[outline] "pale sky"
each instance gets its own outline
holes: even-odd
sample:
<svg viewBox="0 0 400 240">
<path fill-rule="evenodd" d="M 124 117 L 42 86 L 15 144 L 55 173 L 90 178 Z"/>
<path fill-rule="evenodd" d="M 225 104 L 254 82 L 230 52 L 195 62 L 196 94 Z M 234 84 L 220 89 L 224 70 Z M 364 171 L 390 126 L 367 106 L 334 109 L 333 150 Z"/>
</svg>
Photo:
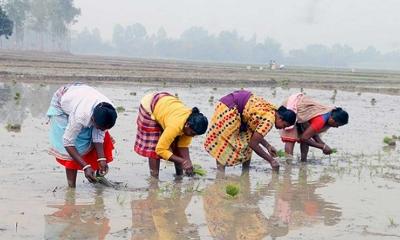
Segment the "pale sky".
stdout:
<svg viewBox="0 0 400 240">
<path fill-rule="evenodd" d="M 73 30 L 81 30 L 85 27 L 92 28 L 99 28 L 104 39 L 111 40 L 113 27 L 118 23 L 125 26 L 139 22 L 145 26 L 149 34 L 156 33 L 160 27 L 164 27 L 169 37 L 178 37 L 185 30 L 193 26 L 199 26 L 205 28 L 211 33 L 216 34 L 223 30 L 237 30 L 239 34 L 249 38 L 255 33 L 258 41 L 262 41 L 265 37 L 270 37 L 280 42 L 284 50 L 302 48 L 309 44 L 320 44 L 331 45 L 337 43 L 349 45 L 357 50 L 371 45 L 384 52 L 400 49 L 400 0 L 245 0 L 129 0 L 75 0 L 75 6 L 81 8 L 81 15 L 73 26 Z"/>
</svg>

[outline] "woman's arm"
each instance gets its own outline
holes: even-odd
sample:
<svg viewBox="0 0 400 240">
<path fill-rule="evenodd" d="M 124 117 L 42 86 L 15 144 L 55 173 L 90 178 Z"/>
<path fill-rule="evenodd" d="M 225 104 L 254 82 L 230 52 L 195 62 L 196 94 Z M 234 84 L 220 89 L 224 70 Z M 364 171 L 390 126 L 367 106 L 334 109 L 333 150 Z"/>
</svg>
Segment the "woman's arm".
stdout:
<svg viewBox="0 0 400 240">
<path fill-rule="evenodd" d="M 304 131 L 300 139 L 300 142 L 306 143 L 310 146 L 321 149 L 324 153 L 325 154 L 331 154 L 332 152 L 332 151 L 328 145 L 326 145 L 318 135 L 316 131 L 310 126 Z"/>
<path fill-rule="evenodd" d="M 169 160 L 175 163 L 182 164 L 183 169 L 185 170 L 187 174 L 190 174 L 192 170 L 192 163 L 190 158 L 189 149 L 190 148 L 184 147 L 178 147 L 176 148 L 177 154 L 172 155 Z"/>
<path fill-rule="evenodd" d="M 100 169 L 100 174 L 103 175 L 107 174 L 108 170 L 108 166 L 107 161 L 105 157 L 104 150 L 104 145 L 105 131 L 95 128 L 93 128 L 92 133 L 92 139 L 97 155 L 99 162 L 98 160 L 98 164 Z"/>
<path fill-rule="evenodd" d="M 108 166 L 107 161 L 105 157 L 104 151 L 104 147 L 103 143 L 93 142 L 94 146 L 97 153 L 98 159 L 99 160 L 98 162 L 100 170 L 100 174 L 102 175 L 106 175 L 108 171 L 109 167 Z"/>
<path fill-rule="evenodd" d="M 68 153 L 72 158 L 75 161 L 83 168 L 87 165 L 88 165 L 81 156 L 77 150 L 75 146 L 75 142 L 77 138 L 83 127 L 83 125 L 74 120 L 74 116 L 70 116 L 69 121 L 66 127 L 63 137 L 63 143 L 65 148 Z M 84 169 L 85 176 L 89 181 L 90 182 L 96 182 L 96 178 L 94 177 L 94 173 L 92 167 L 88 167 Z"/>
<path fill-rule="evenodd" d="M 276 167 L 277 163 L 273 157 L 272 157 L 266 152 L 264 150 L 260 145 L 264 138 L 260 133 L 256 132 L 254 132 L 250 140 L 249 147 L 252 149 L 256 152 L 256 154 L 267 161 L 272 165 L 270 166 Z M 279 164 L 278 165 L 279 167 Z"/>
<path fill-rule="evenodd" d="M 274 147 L 263 138 L 261 141 L 261 144 L 268 150 L 269 154 L 273 157 L 277 157 L 277 151 L 275 147 Z"/>
<path fill-rule="evenodd" d="M 156 149 L 156 153 L 162 158 L 173 162 L 178 164 L 182 164 L 183 169 L 189 173 L 191 172 L 192 168 L 192 164 L 190 158 L 186 159 L 185 157 L 178 156 L 173 153 L 170 149 L 175 139 L 179 136 L 180 132 L 179 129 L 178 129 L 171 127 L 167 127 L 163 132 L 157 144 Z M 189 154 L 185 155 L 187 153 L 182 153 L 184 154 L 183 156 L 189 157 Z"/>
<path fill-rule="evenodd" d="M 78 152 L 75 146 L 65 146 L 65 148 L 68 153 L 73 159 L 75 161 L 80 165 L 81 165 L 82 168 L 88 165 L 83 159 Z M 92 183 L 97 181 L 94 175 L 94 172 L 92 168 L 90 167 L 89 167 L 84 170 L 85 176 L 89 181 L 89 182 L 93 182 Z"/>
<path fill-rule="evenodd" d="M 320 134 L 317 134 L 313 136 L 313 139 L 318 143 L 325 144 L 325 142 L 323 142 L 319 135 Z"/>
</svg>

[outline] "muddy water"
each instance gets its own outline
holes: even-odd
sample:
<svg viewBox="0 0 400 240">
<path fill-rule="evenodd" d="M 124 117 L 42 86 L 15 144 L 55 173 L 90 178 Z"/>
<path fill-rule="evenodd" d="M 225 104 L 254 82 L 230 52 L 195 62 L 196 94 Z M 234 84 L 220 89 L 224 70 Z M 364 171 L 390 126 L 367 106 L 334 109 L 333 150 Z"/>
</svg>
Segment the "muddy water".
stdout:
<svg viewBox="0 0 400 240">
<path fill-rule="evenodd" d="M 161 164 L 160 181 L 150 181 L 146 160 L 132 152 L 138 102 L 144 94 L 151 91 L 166 90 L 175 93 L 191 106 L 199 106 L 206 115 L 211 116 L 215 100 L 235 88 L 224 88 L 177 86 L 125 86 L 99 85 L 99 89 L 113 100 L 116 106 L 122 106 L 127 110 L 119 115 L 118 124 L 111 132 L 117 142 L 115 160 L 110 166 L 109 179 L 119 184 L 115 189 L 89 184 L 82 174 L 78 175 L 77 190 L 67 189 L 64 170 L 46 152 L 48 144 L 45 112 L 52 94 L 58 85 L 47 85 L 0 83 L 0 217 L 0 239 L 276 239 L 400 239 L 400 194 L 400 177 L 399 148 L 386 148 L 382 141 L 385 136 L 394 134 L 399 135 L 400 97 L 365 93 L 324 91 L 304 89 L 307 94 L 319 99 L 323 102 L 345 107 L 350 113 L 350 123 L 345 127 L 331 130 L 323 137 L 329 145 L 338 149 L 338 153 L 329 157 L 316 150 L 311 151 L 309 164 L 301 164 L 296 159 L 289 164 L 281 158 L 282 170 L 277 174 L 272 173 L 268 164 L 254 155 L 250 172 L 241 172 L 240 167 L 229 168 L 225 176 L 216 176 L 215 162 L 201 149 L 202 137 L 195 137 L 191 151 L 193 161 L 202 165 L 208 172 L 205 177 L 173 179 L 174 166 L 165 162 Z M 249 88 L 277 105 L 290 94 L 301 89 L 289 89 Z M 241 189 L 237 197 L 228 197 L 225 193 L 226 184 L 236 184 Z M 283 148 L 277 132 L 274 128 L 266 138 L 279 149 Z"/>
</svg>

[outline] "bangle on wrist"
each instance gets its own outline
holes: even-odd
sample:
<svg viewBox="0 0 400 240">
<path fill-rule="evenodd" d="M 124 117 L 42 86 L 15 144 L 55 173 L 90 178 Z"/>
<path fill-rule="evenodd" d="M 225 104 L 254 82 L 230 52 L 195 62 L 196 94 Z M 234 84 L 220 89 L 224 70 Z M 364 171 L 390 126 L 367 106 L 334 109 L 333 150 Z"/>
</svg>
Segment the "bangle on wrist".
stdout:
<svg viewBox="0 0 400 240">
<path fill-rule="evenodd" d="M 88 168 L 92 166 L 89 164 L 85 165 L 82 169 L 84 171 Z"/>
<path fill-rule="evenodd" d="M 107 159 L 103 157 L 104 158 L 98 158 L 97 160 L 98 162 L 102 161 L 106 161 Z"/>
<path fill-rule="evenodd" d="M 324 151 L 327 146 L 325 143 L 322 149 Z"/>
</svg>

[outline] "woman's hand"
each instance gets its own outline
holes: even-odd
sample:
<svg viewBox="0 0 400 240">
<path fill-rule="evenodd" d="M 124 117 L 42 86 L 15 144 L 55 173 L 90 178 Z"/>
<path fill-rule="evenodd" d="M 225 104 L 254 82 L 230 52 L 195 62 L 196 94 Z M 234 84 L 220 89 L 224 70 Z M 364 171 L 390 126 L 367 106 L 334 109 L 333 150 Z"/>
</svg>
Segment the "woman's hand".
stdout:
<svg viewBox="0 0 400 240">
<path fill-rule="evenodd" d="M 324 145 L 322 150 L 325 155 L 329 155 L 332 154 L 333 151 L 332 150 L 328 145 L 324 144 Z"/>
<path fill-rule="evenodd" d="M 188 176 L 192 176 L 194 175 L 193 170 L 192 162 L 189 160 L 185 160 L 184 162 L 183 160 L 182 167 L 184 170 L 186 175 Z"/>
<path fill-rule="evenodd" d="M 277 157 L 277 152 L 276 148 L 271 145 L 270 144 L 267 148 L 267 149 L 269 153 L 273 158 Z"/>
<path fill-rule="evenodd" d="M 95 176 L 94 177 L 94 172 L 92 168 L 91 167 L 87 167 L 84 171 L 85 177 L 87 178 L 89 182 L 93 183 L 97 182 L 97 180 Z"/>
<path fill-rule="evenodd" d="M 108 172 L 109 168 L 107 163 L 106 160 L 102 160 L 100 161 L 99 162 L 99 174 L 102 176 L 106 175 Z"/>
<path fill-rule="evenodd" d="M 280 165 L 278 161 L 274 159 L 273 159 L 270 161 L 269 162 L 273 170 L 278 171 L 280 167 Z"/>
</svg>

